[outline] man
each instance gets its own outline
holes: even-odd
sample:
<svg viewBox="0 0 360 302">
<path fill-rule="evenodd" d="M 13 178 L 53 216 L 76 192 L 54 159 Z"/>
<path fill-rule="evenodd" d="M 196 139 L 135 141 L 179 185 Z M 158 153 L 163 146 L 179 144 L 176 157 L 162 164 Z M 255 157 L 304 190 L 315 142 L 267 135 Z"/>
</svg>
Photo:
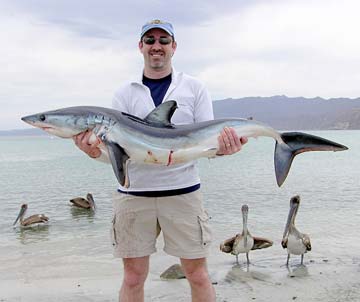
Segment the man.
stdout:
<svg viewBox="0 0 360 302">
<path fill-rule="evenodd" d="M 130 188 L 120 187 L 113 200 L 114 212 L 113 229 L 114 255 L 123 258 L 124 268 L 124 277 L 119 297 L 120 302 L 133 302 L 144 301 L 144 285 L 149 269 L 149 256 L 156 251 L 155 245 L 157 237 L 162 230 L 164 238 L 164 252 L 180 258 L 181 264 L 191 288 L 192 301 L 215 301 L 215 292 L 209 278 L 206 263 L 211 237 L 208 222 L 208 216 L 203 207 L 199 178 L 195 162 L 165 166 L 129 162 L 128 173 L 131 184 Z M 186 124 L 213 119 L 212 101 L 205 87 L 196 79 L 173 69 L 171 61 L 177 47 L 173 28 L 170 23 L 155 20 L 143 25 L 138 46 L 144 58 L 144 69 L 139 80 L 124 84 L 116 93 L 113 100 L 113 108 L 143 118 L 158 105 L 169 100 L 177 100 L 178 107 L 171 120 L 175 124 Z M 225 128 L 219 136 L 218 155 L 228 155 L 240 151 L 242 144 L 247 143 L 247 138 L 238 138 L 233 128 Z M 85 131 L 74 138 L 76 145 L 91 157 L 102 158 L 101 150 L 97 147 L 100 142 L 88 143 L 91 133 Z"/>
</svg>

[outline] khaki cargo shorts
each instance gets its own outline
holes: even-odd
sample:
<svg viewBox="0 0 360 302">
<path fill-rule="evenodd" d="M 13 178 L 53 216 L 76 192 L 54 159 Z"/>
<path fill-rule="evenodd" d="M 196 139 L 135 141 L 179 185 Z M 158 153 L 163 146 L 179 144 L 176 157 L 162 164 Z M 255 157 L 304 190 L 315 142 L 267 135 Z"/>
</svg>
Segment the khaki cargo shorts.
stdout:
<svg viewBox="0 0 360 302">
<path fill-rule="evenodd" d="M 209 216 L 203 207 L 201 190 L 198 190 L 191 193 L 165 197 L 141 197 L 117 192 L 113 196 L 113 202 L 114 212 L 111 230 L 111 237 L 114 248 L 114 257 L 128 258 L 148 256 L 156 252 L 156 239 L 162 230 L 164 241 L 164 251 L 170 255 L 186 259 L 207 258 L 212 236 L 209 224 Z"/>
</svg>

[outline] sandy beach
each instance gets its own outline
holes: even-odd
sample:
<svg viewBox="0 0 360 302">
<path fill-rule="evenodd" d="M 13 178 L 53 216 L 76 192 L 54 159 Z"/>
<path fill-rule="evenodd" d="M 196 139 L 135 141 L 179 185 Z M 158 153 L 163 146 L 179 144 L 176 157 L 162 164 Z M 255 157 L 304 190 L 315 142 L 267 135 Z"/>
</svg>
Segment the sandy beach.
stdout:
<svg viewBox="0 0 360 302">
<path fill-rule="evenodd" d="M 240 301 L 285 301 L 360 301 L 360 258 L 354 259 L 350 262 L 345 262 L 340 259 L 319 257 L 315 253 L 306 255 L 305 260 L 305 266 L 299 265 L 300 257 L 293 257 L 289 269 L 285 266 L 286 254 L 280 248 L 272 247 L 279 252 L 279 256 L 269 258 L 265 251 L 256 251 L 250 254 L 252 264 L 247 272 L 244 255 L 240 256 L 240 266 L 235 264 L 235 257 L 225 254 L 216 253 L 214 248 L 213 256 L 209 258 L 209 270 L 217 295 L 217 301 L 221 302 Z M 104 259 L 99 259 L 96 263 L 83 261 L 76 264 L 76 258 L 68 262 L 64 268 L 62 264 L 52 264 L 52 276 L 47 276 L 46 267 L 39 267 L 37 272 L 25 271 L 17 272 L 17 278 L 12 280 L 1 280 L 0 302 L 71 301 L 95 301 L 99 302 L 112 301 L 118 301 L 117 296 L 123 272 L 121 260 L 112 258 L 110 254 Z M 183 279 L 166 281 L 160 279 L 160 274 L 172 264 L 177 263 L 177 259 L 167 255 L 163 251 L 159 251 L 151 257 L 151 267 L 145 289 L 145 301 L 190 301 L 190 294 L 187 281 Z M 71 271 L 72 278 L 65 277 L 67 270 L 78 270 L 78 275 Z"/>
</svg>

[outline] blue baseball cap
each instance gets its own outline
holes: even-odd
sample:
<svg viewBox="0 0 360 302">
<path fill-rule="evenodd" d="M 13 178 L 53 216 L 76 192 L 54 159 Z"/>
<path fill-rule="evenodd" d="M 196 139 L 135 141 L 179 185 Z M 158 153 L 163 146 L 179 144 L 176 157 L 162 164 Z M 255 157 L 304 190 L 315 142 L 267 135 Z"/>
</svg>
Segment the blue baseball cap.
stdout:
<svg viewBox="0 0 360 302">
<path fill-rule="evenodd" d="M 174 31 L 173 27 L 171 23 L 162 21 L 158 19 L 156 19 L 149 22 L 148 22 L 142 26 L 141 37 L 139 38 L 142 38 L 146 32 L 152 29 L 157 28 L 164 30 L 166 32 L 174 38 Z"/>
</svg>

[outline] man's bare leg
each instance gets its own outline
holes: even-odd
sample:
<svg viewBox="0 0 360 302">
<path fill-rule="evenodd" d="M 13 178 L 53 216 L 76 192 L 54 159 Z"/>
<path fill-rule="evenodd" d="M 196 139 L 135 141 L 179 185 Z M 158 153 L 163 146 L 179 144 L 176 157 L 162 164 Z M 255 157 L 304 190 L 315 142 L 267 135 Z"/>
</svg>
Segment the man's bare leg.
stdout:
<svg viewBox="0 0 360 302">
<path fill-rule="evenodd" d="M 149 269 L 149 255 L 144 257 L 134 258 L 123 258 L 124 268 L 124 273 L 123 282 L 120 291 L 119 298 L 119 302 L 144 302 L 144 285 Z"/>
<path fill-rule="evenodd" d="M 190 284 L 191 290 L 192 302 L 215 302 L 216 297 L 215 292 L 208 274 L 206 262 L 206 258 L 200 258 L 198 259 L 181 259 L 181 263 L 186 277 Z"/>
</svg>

